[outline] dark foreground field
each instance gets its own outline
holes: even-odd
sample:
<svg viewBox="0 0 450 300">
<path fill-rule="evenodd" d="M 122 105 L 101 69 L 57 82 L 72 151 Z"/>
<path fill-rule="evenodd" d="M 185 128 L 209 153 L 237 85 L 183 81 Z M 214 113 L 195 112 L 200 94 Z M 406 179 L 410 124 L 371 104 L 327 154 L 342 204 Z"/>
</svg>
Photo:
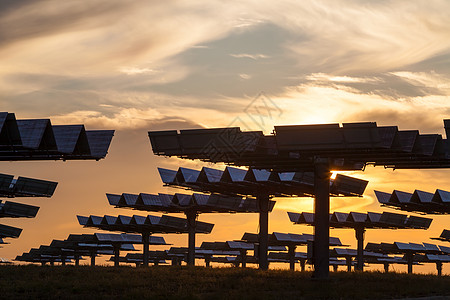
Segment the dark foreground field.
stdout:
<svg viewBox="0 0 450 300">
<path fill-rule="evenodd" d="M 63 299 L 98 299 L 102 298 L 115 299 L 255 299 L 384 299 L 431 296 L 450 296 L 450 276 L 439 277 L 428 275 L 386 274 L 380 273 L 348 273 L 344 272 L 332 273 L 329 281 L 311 281 L 311 273 L 305 273 L 285 271 L 259 271 L 254 269 L 222 268 L 209 269 L 201 267 L 194 268 L 163 266 L 146 268 L 119 267 L 121 268 L 79 266 L 81 267 L 0 266 L 0 299 L 58 298 Z"/>
</svg>

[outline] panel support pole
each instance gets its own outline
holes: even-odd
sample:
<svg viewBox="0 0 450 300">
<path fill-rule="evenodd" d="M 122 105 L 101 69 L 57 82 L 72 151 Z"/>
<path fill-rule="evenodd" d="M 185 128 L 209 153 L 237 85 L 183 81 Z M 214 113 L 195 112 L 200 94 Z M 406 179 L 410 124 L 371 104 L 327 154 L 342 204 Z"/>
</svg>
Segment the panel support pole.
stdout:
<svg viewBox="0 0 450 300">
<path fill-rule="evenodd" d="M 412 252 L 407 252 L 406 255 L 407 262 L 408 268 L 408 274 L 412 274 L 413 272 L 413 264 L 414 256 Z"/>
<path fill-rule="evenodd" d="M 436 262 L 436 265 L 438 276 L 442 276 L 442 269 L 443 263 L 439 261 L 440 262 Z"/>
<path fill-rule="evenodd" d="M 295 271 L 295 253 L 296 245 L 289 245 L 288 248 L 289 261 L 290 265 L 290 270 Z"/>
<path fill-rule="evenodd" d="M 190 266 L 194 266 L 195 264 L 195 245 L 196 223 L 197 213 L 198 212 L 189 210 L 185 212 L 187 218 L 188 228 L 188 246 L 187 265 Z"/>
<path fill-rule="evenodd" d="M 352 258 L 351 256 L 348 256 L 344 259 L 346 259 L 347 271 L 347 272 L 351 272 L 352 268 Z"/>
<path fill-rule="evenodd" d="M 120 260 L 120 244 L 115 244 L 113 245 L 114 251 L 114 266 L 117 267 L 119 266 Z"/>
<path fill-rule="evenodd" d="M 268 262 L 268 228 L 269 200 L 269 195 L 266 193 L 259 193 L 257 197 L 258 202 L 259 206 L 259 228 L 260 226 L 259 235 L 259 269 L 263 270 L 267 270 L 269 265 Z"/>
<path fill-rule="evenodd" d="M 365 228 L 361 226 L 359 226 L 355 228 L 355 233 L 357 241 L 357 261 L 356 270 L 361 271 L 363 271 L 364 263 L 364 238 Z"/>
<path fill-rule="evenodd" d="M 384 269 L 385 273 L 388 273 L 389 271 L 389 263 L 384 263 Z"/>
<path fill-rule="evenodd" d="M 90 264 L 91 266 L 95 266 L 96 255 L 96 251 L 90 251 L 90 260 L 91 258 Z"/>
<path fill-rule="evenodd" d="M 150 233 L 148 232 L 142 232 L 143 251 L 143 265 L 144 267 L 148 267 L 149 265 L 149 243 Z"/>
<path fill-rule="evenodd" d="M 75 266 L 79 266 L 80 258 L 80 256 L 77 252 L 74 256 L 75 262 Z"/>
<path fill-rule="evenodd" d="M 247 261 L 247 250 L 243 249 L 240 250 L 241 258 L 242 268 L 246 268 L 247 264 L 246 265 Z"/>
<path fill-rule="evenodd" d="M 314 264 L 314 269 L 313 278 L 320 279 L 328 279 L 329 275 L 329 222 L 330 200 L 329 192 L 330 188 L 330 178 L 331 176 L 328 158 L 315 158 L 314 163 L 314 190 L 315 196 L 314 207 L 315 211 L 314 228 L 314 256 L 313 260 Z"/>
</svg>

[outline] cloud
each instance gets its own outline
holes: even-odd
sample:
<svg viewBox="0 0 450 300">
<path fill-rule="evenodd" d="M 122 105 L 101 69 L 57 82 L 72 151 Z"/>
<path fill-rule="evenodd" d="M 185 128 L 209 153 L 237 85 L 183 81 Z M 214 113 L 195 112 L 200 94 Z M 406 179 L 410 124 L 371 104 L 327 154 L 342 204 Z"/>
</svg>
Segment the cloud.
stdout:
<svg viewBox="0 0 450 300">
<path fill-rule="evenodd" d="M 268 55 L 260 54 L 249 54 L 244 53 L 240 54 L 231 54 L 229 55 L 235 58 L 249 58 L 254 60 L 267 58 L 269 57 Z"/>
</svg>

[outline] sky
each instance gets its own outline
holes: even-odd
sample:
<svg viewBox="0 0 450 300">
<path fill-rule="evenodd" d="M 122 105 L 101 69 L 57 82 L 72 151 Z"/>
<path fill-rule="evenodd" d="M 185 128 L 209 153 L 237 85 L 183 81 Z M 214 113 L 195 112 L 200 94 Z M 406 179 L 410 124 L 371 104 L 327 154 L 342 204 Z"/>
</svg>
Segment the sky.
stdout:
<svg viewBox="0 0 450 300">
<path fill-rule="evenodd" d="M 24 228 L 22 236 L 0 250 L 0 257 L 11 259 L 23 252 L 56 239 L 64 239 L 71 233 L 94 232 L 77 225 L 76 214 L 130 214 L 134 212 L 109 207 L 105 193 L 176 192 L 163 186 L 156 171 L 157 166 L 172 168 L 182 166 L 200 169 L 205 163 L 153 156 L 146 131 L 156 130 L 210 127 L 240 126 L 243 130 L 262 130 L 267 134 L 277 125 L 331 123 L 370 121 L 382 125 L 398 125 L 400 130 L 417 129 L 422 133 L 444 133 L 442 120 L 450 116 L 450 2 L 445 0 L 410 1 L 368 0 L 336 1 L 167 1 L 95 0 L 86 2 L 47 0 L 1 0 L 0 6 L 0 106 L 2 111 L 14 112 L 17 118 L 50 118 L 53 124 L 85 124 L 87 129 L 116 129 L 107 159 L 97 162 L 0 162 L 2 173 L 59 181 L 57 191 L 51 199 L 16 199 L 21 202 L 41 206 L 36 219 L 1 220 L 3 223 Z M 395 211 L 380 207 L 374 196 L 373 189 L 391 192 L 395 189 L 413 192 L 414 188 L 434 192 L 437 188 L 449 190 L 448 170 L 388 170 L 370 167 L 364 172 L 346 173 L 370 181 L 363 198 L 332 199 L 331 208 L 337 211 Z M 198 241 L 239 239 L 244 231 L 257 232 L 257 215 L 201 215 L 199 219 L 217 224 L 211 236 L 199 236 Z M 436 216 L 430 230 L 367 231 L 366 242 L 428 242 L 449 227 L 448 217 Z M 270 231 L 310 233 L 313 228 L 290 224 L 286 211 L 312 211 L 313 199 L 280 199 L 271 215 Z M 356 247 L 352 230 L 332 230 L 330 235 L 339 236 L 343 242 Z M 166 236 L 167 241 L 181 246 L 186 244 L 186 236 Z M 435 272 L 434 267 L 417 267 L 420 272 Z M 444 273 L 450 273 L 449 267 L 444 265 Z"/>
</svg>

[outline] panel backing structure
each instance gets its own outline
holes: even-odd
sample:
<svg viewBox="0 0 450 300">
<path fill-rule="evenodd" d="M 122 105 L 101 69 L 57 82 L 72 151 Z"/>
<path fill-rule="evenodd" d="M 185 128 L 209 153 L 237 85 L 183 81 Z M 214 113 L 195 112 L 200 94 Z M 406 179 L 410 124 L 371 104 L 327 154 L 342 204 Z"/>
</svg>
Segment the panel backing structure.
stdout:
<svg viewBox="0 0 450 300">
<path fill-rule="evenodd" d="M 439 276 L 442 276 L 442 267 L 443 263 L 450 262 L 450 247 L 442 246 L 426 243 L 409 243 L 396 242 L 392 243 L 367 243 L 365 250 L 370 251 L 377 252 L 386 254 L 395 255 L 401 254 L 408 265 L 408 273 L 412 275 L 413 269 L 413 265 L 419 263 L 435 263 Z"/>
<path fill-rule="evenodd" d="M 159 195 L 140 193 L 139 195 L 135 194 L 124 194 L 120 195 L 110 194 L 106 194 L 110 204 L 121 208 L 131 208 L 136 210 L 171 213 L 185 213 L 188 223 L 188 236 L 188 257 L 187 261 L 188 265 L 195 265 L 195 246 L 196 220 L 199 214 L 204 213 L 252 213 L 259 212 L 259 206 L 257 200 L 253 198 L 244 198 L 240 196 L 230 196 L 218 194 L 213 194 L 209 195 L 196 193 L 192 194 L 183 194 L 179 193 L 173 194 L 157 194 Z M 269 211 L 272 211 L 275 201 L 269 201 Z M 147 265 L 147 261 L 144 261 L 144 265 Z"/>
<path fill-rule="evenodd" d="M 0 174 L 0 197 L 14 198 L 15 197 L 51 197 L 56 189 L 57 182 L 36 179 L 24 177 L 18 177 L 16 180 L 13 175 Z M 38 214 L 39 207 L 35 206 L 18 203 L 14 201 L 6 201 L 0 200 L 0 218 L 33 218 Z M 6 238 L 18 238 L 21 232 L 21 229 L 2 225 L 4 227 L 0 226 L 0 231 L 3 230 L 0 235 Z"/>
<path fill-rule="evenodd" d="M 268 214 L 272 210 L 274 202 L 270 200 L 273 197 L 311 197 L 315 194 L 314 187 L 314 174 L 310 172 L 272 172 L 265 170 L 251 169 L 247 170 L 230 167 L 226 167 L 224 171 L 211 168 L 203 167 L 200 171 L 186 168 L 181 168 L 173 170 L 158 168 L 161 178 L 165 185 L 189 189 L 197 191 L 230 196 L 231 197 L 247 197 L 247 201 L 252 204 L 253 211 L 259 212 L 260 244 L 258 257 L 261 269 L 268 269 L 267 245 L 268 241 Z M 342 196 L 347 197 L 362 196 L 367 185 L 367 181 L 339 174 L 338 173 L 335 179 L 328 179 L 327 188 L 330 192 L 332 196 Z M 249 198 L 255 198 L 250 201 Z"/>
<path fill-rule="evenodd" d="M 282 172 L 314 171 L 315 210 L 317 217 L 315 228 L 315 254 L 316 258 L 314 278 L 328 278 L 328 270 L 329 202 L 329 186 L 330 170 L 364 170 L 367 165 L 382 166 L 399 169 L 450 168 L 450 144 L 448 138 L 450 131 L 450 120 L 443 120 L 447 139 L 443 139 L 440 134 L 420 134 L 418 130 L 399 130 L 397 126 L 378 126 L 375 122 L 335 124 L 280 126 L 275 126 L 273 133 L 266 135 L 260 131 L 241 131 L 239 127 L 206 129 L 153 131 L 148 132 L 153 151 L 156 155 L 173 156 L 189 159 L 198 159 L 209 162 L 243 166 Z"/>
<path fill-rule="evenodd" d="M 380 213 L 370 212 L 366 213 L 352 212 L 349 213 L 335 212 L 329 215 L 329 223 L 331 228 L 350 228 L 355 230 L 355 236 L 357 240 L 357 270 L 363 270 L 364 262 L 364 234 L 366 229 L 428 229 L 431 224 L 432 219 L 386 212 Z M 315 214 L 306 212 L 298 213 L 288 212 L 290 220 L 295 224 L 304 224 L 313 226 L 315 223 Z"/>
<path fill-rule="evenodd" d="M 391 193 L 388 193 L 379 191 L 375 191 L 376 198 L 382 206 L 390 207 L 406 211 L 429 214 L 450 214 L 450 192 L 438 189 L 433 193 L 431 193 L 419 190 L 416 190 L 412 193 L 395 190 Z"/>
<path fill-rule="evenodd" d="M 25 119 L 17 120 L 14 113 L 0 112 L 0 161 L 42 160 L 98 160 L 105 158 L 115 130 L 86 130 L 84 125 L 52 125 L 50 119 Z"/>
<path fill-rule="evenodd" d="M 274 232 L 268 236 L 268 246 L 280 246 L 287 247 L 290 266 L 290 270 L 295 270 L 296 251 L 295 251 L 298 246 L 302 246 L 309 245 L 314 241 L 314 235 L 308 234 L 302 234 L 286 233 Z M 249 243 L 253 243 L 259 247 L 260 243 L 260 239 L 259 234 L 245 232 L 241 239 L 241 240 Z M 329 237 L 329 246 L 343 246 L 339 238 L 335 237 Z M 300 260 L 302 272 L 305 270 L 305 266 L 306 260 Z"/>
<path fill-rule="evenodd" d="M 115 130 L 86 130 L 84 125 L 52 125 L 50 119 L 16 119 L 15 113 L 0 112 L 0 161 L 74 160 L 99 160 L 105 158 Z M 12 175 L 0 174 L 0 197 L 52 197 L 58 183 L 54 182 L 24 177 L 15 178 Z M 4 202 L 0 201 L 0 217 L 35 217 L 39 207 L 8 201 Z M 0 237 L 16 237 L 20 235 L 21 229 L 0 225 Z"/>
<path fill-rule="evenodd" d="M 189 233 L 189 223 L 187 219 L 164 215 L 160 217 L 151 215 L 145 216 L 137 216 L 139 215 L 127 216 L 122 215 L 116 216 L 112 216 L 106 215 L 102 217 L 90 215 L 89 217 L 77 216 L 80 225 L 87 227 L 91 227 L 109 231 L 116 231 L 130 233 L 138 233 L 142 235 L 143 247 L 143 256 L 147 263 L 149 248 L 149 240 L 152 234 L 157 233 L 167 234 L 172 233 L 178 234 Z M 198 221 L 195 221 L 194 227 L 196 233 L 210 234 L 215 224 Z"/>
<path fill-rule="evenodd" d="M 95 265 L 95 257 L 98 255 L 109 255 L 114 254 L 115 258 L 119 257 L 121 251 L 136 251 L 133 244 L 142 244 L 142 240 L 140 235 L 121 234 L 112 234 L 96 233 L 89 235 L 70 235 L 67 240 L 53 240 L 49 246 L 42 245 L 38 249 L 34 248 L 28 252 L 16 257 L 15 260 L 24 262 L 39 263 L 43 264 L 59 262 L 63 265 L 74 260 L 75 265 L 79 265 L 79 261 L 85 256 L 90 256 L 91 260 L 91 266 Z M 164 239 L 160 237 L 154 237 L 154 244 L 165 244 Z"/>
</svg>

